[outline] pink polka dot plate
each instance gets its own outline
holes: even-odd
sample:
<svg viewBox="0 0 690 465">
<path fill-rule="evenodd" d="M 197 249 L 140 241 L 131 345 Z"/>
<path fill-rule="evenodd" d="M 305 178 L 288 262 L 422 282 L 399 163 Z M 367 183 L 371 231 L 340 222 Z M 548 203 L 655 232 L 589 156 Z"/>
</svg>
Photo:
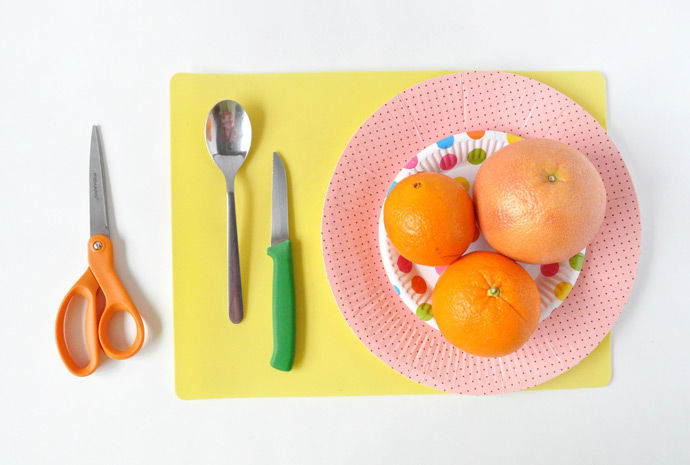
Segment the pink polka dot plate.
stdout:
<svg viewBox="0 0 690 465">
<path fill-rule="evenodd" d="M 385 103 L 366 120 L 351 139 L 340 158 L 330 180 L 322 216 L 322 248 L 328 280 L 339 310 L 352 331 L 375 356 L 402 375 L 430 387 L 447 392 L 475 395 L 499 394 L 528 388 L 549 380 L 576 365 L 596 347 L 611 329 L 630 293 L 637 270 L 641 236 L 637 197 L 624 161 L 606 132 L 583 108 L 555 89 L 529 78 L 503 72 L 465 72 L 445 75 L 422 82 L 404 91 Z M 427 147 L 451 135 L 483 130 L 500 132 L 524 138 L 551 138 L 568 144 L 585 153 L 599 171 L 606 186 L 607 208 L 604 222 L 594 241 L 588 246 L 579 277 L 567 298 L 551 315 L 540 323 L 532 337 L 521 349 L 507 356 L 496 358 L 475 357 L 465 353 L 445 340 L 438 330 L 425 322 L 408 308 L 395 291 L 388 278 L 379 247 L 379 218 L 385 197 L 401 168 Z"/>
<path fill-rule="evenodd" d="M 388 192 L 401 180 L 419 172 L 437 172 L 455 179 L 459 182 L 470 192 L 477 172 L 484 161 L 497 151 L 509 144 L 523 138 L 498 131 L 475 131 L 446 137 L 428 146 L 406 163 L 403 168 L 394 179 Z M 410 262 L 397 251 L 390 241 L 386 233 L 381 212 L 378 227 L 378 237 L 382 261 L 388 277 L 395 291 L 410 310 L 421 319 L 434 328 L 438 329 L 433 317 L 433 303 L 431 297 L 436 283 L 445 267 L 439 268 L 425 266 Z M 541 302 L 541 321 L 548 317 L 565 299 L 575 283 L 581 271 L 585 256 L 585 249 L 565 261 L 542 266 L 520 263 L 534 279 L 540 292 Z M 466 253 L 481 250 L 495 251 L 480 234 L 470 245 Z"/>
</svg>

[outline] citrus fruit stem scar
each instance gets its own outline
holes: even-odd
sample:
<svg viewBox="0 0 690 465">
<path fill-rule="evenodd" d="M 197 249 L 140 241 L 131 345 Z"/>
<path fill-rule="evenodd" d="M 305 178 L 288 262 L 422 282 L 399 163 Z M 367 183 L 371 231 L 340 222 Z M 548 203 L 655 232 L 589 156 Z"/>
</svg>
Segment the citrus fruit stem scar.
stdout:
<svg viewBox="0 0 690 465">
<path fill-rule="evenodd" d="M 487 291 L 487 295 L 492 297 L 496 297 L 500 296 L 501 292 L 499 288 L 495 285 L 494 285 Z"/>
<path fill-rule="evenodd" d="M 551 182 L 555 182 L 557 179 L 555 175 L 553 174 L 552 174 L 548 176 L 548 181 Z"/>
</svg>

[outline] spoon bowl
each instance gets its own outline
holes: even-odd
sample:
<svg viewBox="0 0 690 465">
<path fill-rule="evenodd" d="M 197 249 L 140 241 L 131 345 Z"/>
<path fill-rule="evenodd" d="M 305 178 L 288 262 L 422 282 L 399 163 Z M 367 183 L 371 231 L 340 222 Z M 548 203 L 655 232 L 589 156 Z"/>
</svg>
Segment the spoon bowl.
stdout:
<svg viewBox="0 0 690 465">
<path fill-rule="evenodd" d="M 222 100 L 215 105 L 209 113 L 206 123 L 206 142 L 208 150 L 214 162 L 222 172 L 226 181 L 227 200 L 228 238 L 228 303 L 230 320 L 234 323 L 238 323 L 242 321 L 244 315 L 236 220 L 234 180 L 236 174 L 246 159 L 251 143 L 252 133 L 250 121 L 243 107 L 238 103 L 232 100 Z"/>
</svg>

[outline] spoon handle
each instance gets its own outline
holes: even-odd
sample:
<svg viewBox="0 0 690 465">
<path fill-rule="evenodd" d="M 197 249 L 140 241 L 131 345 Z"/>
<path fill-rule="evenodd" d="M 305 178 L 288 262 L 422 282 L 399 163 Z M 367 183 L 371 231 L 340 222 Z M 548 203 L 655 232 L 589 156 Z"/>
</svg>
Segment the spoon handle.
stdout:
<svg viewBox="0 0 690 465">
<path fill-rule="evenodd" d="M 241 322 L 243 318 L 243 301 L 241 279 L 238 244 L 237 227 L 234 192 L 228 190 L 227 196 L 228 212 L 228 293 L 229 315 L 231 322 L 236 324 Z"/>
</svg>

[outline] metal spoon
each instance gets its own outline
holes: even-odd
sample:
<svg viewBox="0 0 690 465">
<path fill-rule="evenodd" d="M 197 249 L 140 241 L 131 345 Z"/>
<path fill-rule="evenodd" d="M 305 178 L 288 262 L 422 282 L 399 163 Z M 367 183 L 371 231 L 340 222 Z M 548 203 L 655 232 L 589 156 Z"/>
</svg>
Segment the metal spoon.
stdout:
<svg viewBox="0 0 690 465">
<path fill-rule="evenodd" d="M 237 102 L 230 100 L 222 100 L 215 105 L 209 113 L 206 124 L 206 141 L 208 150 L 214 162 L 225 176 L 227 189 L 228 247 L 228 300 L 230 320 L 234 323 L 240 323 L 244 316 L 237 233 L 234 191 L 234 180 L 237 172 L 247 157 L 251 142 L 252 134 L 250 121 L 244 109 Z"/>
</svg>

